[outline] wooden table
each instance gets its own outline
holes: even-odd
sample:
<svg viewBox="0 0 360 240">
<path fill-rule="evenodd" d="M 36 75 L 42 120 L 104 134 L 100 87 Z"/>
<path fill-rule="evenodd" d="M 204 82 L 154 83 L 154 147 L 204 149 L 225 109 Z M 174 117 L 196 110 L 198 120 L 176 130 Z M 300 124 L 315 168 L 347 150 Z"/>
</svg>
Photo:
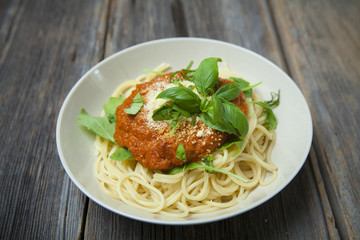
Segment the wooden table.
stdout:
<svg viewBox="0 0 360 240">
<path fill-rule="evenodd" d="M 1 0 L 0 5 L 0 107 L 1 118 L 0 139 L 0 185 L 0 239 L 219 239 L 360 239 L 360 19 L 360 1 L 306 0 L 287 1 L 283 0 L 192 0 L 105 0 L 69 1 Z M 55 140 L 55 130 L 58 113 L 66 95 L 79 78 L 95 64 L 109 55 L 135 44 L 155 39 L 180 36 L 202 37 L 227 41 L 252 50 L 271 60 L 291 76 L 301 89 L 311 109 L 314 127 L 314 139 L 308 159 L 296 178 L 282 191 L 266 203 L 244 214 L 225 220 L 208 224 L 189 226 L 164 226 L 135 221 L 110 212 L 87 198 L 71 181 L 65 172 L 58 157 Z"/>
</svg>

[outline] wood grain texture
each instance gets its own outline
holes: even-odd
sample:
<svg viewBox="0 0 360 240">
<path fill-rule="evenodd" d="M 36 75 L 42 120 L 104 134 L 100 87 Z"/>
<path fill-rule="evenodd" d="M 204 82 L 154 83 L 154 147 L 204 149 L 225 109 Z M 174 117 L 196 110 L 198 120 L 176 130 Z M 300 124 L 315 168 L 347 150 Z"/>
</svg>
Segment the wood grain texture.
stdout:
<svg viewBox="0 0 360 240">
<path fill-rule="evenodd" d="M 65 174 L 58 157 L 55 141 L 55 130 L 57 114 L 66 95 L 77 80 L 87 69 L 98 61 L 101 52 L 98 43 L 104 41 L 99 39 L 99 33 L 104 32 L 104 26 L 99 25 L 103 9 L 106 5 L 106 1 L 102 3 L 95 1 L 78 2 L 30 1 L 8 1 L 6 7 L 6 14 L 1 13 L 3 17 L 1 22 L 2 30 L 2 45 L 0 51 L 0 90 L 1 102 L 0 106 L 1 118 L 0 141 L 1 150 L 0 155 L 0 180 L 1 184 L 0 195 L 0 229 L 0 239 L 50 239 L 56 236 L 70 238 L 75 238 L 80 234 L 82 214 L 84 210 L 85 196 L 76 189 Z"/>
<path fill-rule="evenodd" d="M 139 1 L 130 2 L 126 1 L 113 1 L 111 8 L 111 12 L 115 12 L 115 16 L 111 13 L 109 21 L 109 29 L 106 40 L 106 56 L 130 45 L 149 40 L 154 33 L 157 38 L 189 34 L 189 36 L 212 38 L 232 42 L 244 46 L 269 58 L 280 66 L 285 68 L 278 42 L 267 3 L 262 1 L 245 1 L 240 3 L 236 1 L 213 1 L 209 4 L 205 1 L 183 1 L 175 0 L 170 3 L 165 1 L 159 8 L 143 7 L 144 4 L 154 4 L 150 1 L 139 6 Z M 203 225 L 178 227 L 170 226 L 161 226 L 129 220 L 109 212 L 103 213 L 102 208 L 90 200 L 84 238 L 113 239 L 141 239 L 145 238 L 154 239 L 182 239 L 186 238 L 195 239 L 199 238 L 214 239 L 234 239 L 238 238 L 261 239 L 265 237 L 269 239 L 286 239 L 290 236 L 295 239 L 299 237 L 327 238 L 329 234 L 326 228 L 326 223 L 315 181 L 312 175 L 311 168 L 308 162 L 295 181 L 274 199 L 250 212 L 228 220 Z M 146 16 L 151 19 L 155 16 L 163 21 L 156 29 L 149 21 L 138 21 L 137 11 L 144 11 L 143 9 L 150 9 L 156 12 L 145 11 Z M 136 40 L 126 29 L 124 25 L 131 26 L 132 32 L 138 32 Z M 173 12 L 172 18 L 168 13 Z M 289 200 L 289 204 L 283 203 Z M 115 225 L 117 230 L 113 231 Z"/>
<path fill-rule="evenodd" d="M 360 37 L 360 1 L 353 0 L 339 1 L 334 0 L 296 1 L 272 0 L 146 0 L 91 0 L 87 1 L 3 0 L 0 4 L 0 218 L 0 239 L 231 239 L 360 239 L 360 151 L 357 146 L 360 141 Z M 314 140 L 308 160 L 293 181 L 280 193 L 264 204 L 244 214 L 218 222 L 200 225 L 186 226 L 155 225 L 132 220 L 109 211 L 90 200 L 74 185 L 64 171 L 58 158 L 55 141 L 55 129 L 58 112 L 68 92 L 82 75 L 100 60 L 116 52 L 135 44 L 155 39 L 180 36 L 204 37 L 227 41 L 247 48 L 266 57 L 290 74 L 303 92 L 310 106 L 314 125 Z"/>
<path fill-rule="evenodd" d="M 341 238 L 346 239 L 360 239 L 360 185 L 360 152 L 358 146 L 360 139 L 360 126 L 358 120 L 360 116 L 360 33 L 358 25 L 360 21 L 360 1 L 273 1 L 275 17 L 292 74 L 297 82 L 303 90 L 311 108 L 314 125 L 314 139 L 313 143 L 315 160 L 313 166 L 318 166 L 323 179 L 328 198 L 335 217 L 335 223 Z"/>
</svg>

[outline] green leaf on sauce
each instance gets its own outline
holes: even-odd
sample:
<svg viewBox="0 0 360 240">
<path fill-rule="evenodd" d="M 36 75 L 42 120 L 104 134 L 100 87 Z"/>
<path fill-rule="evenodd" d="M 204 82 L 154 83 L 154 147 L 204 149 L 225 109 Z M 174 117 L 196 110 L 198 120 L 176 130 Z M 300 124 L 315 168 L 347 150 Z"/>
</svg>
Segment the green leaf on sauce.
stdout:
<svg viewBox="0 0 360 240">
<path fill-rule="evenodd" d="M 133 99 L 133 102 L 129 108 L 124 109 L 124 112 L 128 114 L 134 115 L 138 113 L 143 105 L 144 100 L 143 99 L 140 94 L 139 92 L 138 95 L 137 93 Z"/>
<path fill-rule="evenodd" d="M 230 76 L 229 80 L 236 82 L 241 89 L 243 89 L 250 86 L 250 83 L 247 81 L 241 78 L 231 77 Z M 252 89 L 247 89 L 249 90 L 243 91 L 243 92 L 246 97 L 252 97 Z"/>
<path fill-rule="evenodd" d="M 191 113 L 196 113 L 200 112 L 200 101 L 201 101 L 198 95 L 188 88 L 184 87 L 173 87 L 165 90 L 160 93 L 156 98 L 166 99 L 171 101 L 183 109 Z"/>
<path fill-rule="evenodd" d="M 187 162 L 186 153 L 185 149 L 182 143 L 179 143 L 176 151 L 176 157 L 181 160 L 185 162 Z"/>
<path fill-rule="evenodd" d="M 230 101 L 236 98 L 241 92 L 241 87 L 237 84 L 233 83 L 229 83 L 221 87 L 216 91 L 215 95 L 219 98 L 221 98 L 225 100 L 226 101 Z"/>
<path fill-rule="evenodd" d="M 195 79 L 194 80 L 195 85 L 197 90 L 201 95 L 206 96 L 210 93 L 218 82 L 218 67 L 217 63 L 223 61 L 219 58 L 205 58 L 199 65 L 194 74 Z"/>
<path fill-rule="evenodd" d="M 218 121 L 215 117 L 216 111 L 209 109 L 210 111 L 201 113 L 200 116 L 203 122 L 208 126 L 212 128 L 220 131 L 225 132 L 239 136 L 245 137 L 248 131 L 248 123 L 247 119 L 245 115 L 238 106 L 230 102 L 225 101 L 225 102 L 220 101 L 223 112 L 222 116 Z"/>
<path fill-rule="evenodd" d="M 172 175 L 188 170 L 192 170 L 197 168 L 201 168 L 209 171 L 213 171 L 218 172 L 231 176 L 240 180 L 244 182 L 248 182 L 247 180 L 237 175 L 227 171 L 217 168 L 205 165 L 203 165 L 193 162 L 189 163 L 184 165 L 185 166 L 180 166 L 172 169 L 166 173 Z"/>
<path fill-rule="evenodd" d="M 95 117 L 88 114 L 85 109 L 82 108 L 79 115 L 78 116 L 77 122 L 85 127 L 92 132 L 102 137 L 115 143 L 115 141 L 113 137 L 113 135 L 115 132 L 115 123 L 110 123 L 106 117 Z"/>
<path fill-rule="evenodd" d="M 111 159 L 119 161 L 123 161 L 129 159 L 134 159 L 134 157 L 130 151 L 130 150 L 126 148 L 120 147 L 118 150 L 113 153 L 110 157 Z"/>
<path fill-rule="evenodd" d="M 106 102 L 103 106 L 105 113 L 107 117 L 110 122 L 110 123 L 115 122 L 116 122 L 116 108 L 123 103 L 125 99 L 121 96 L 122 97 L 110 97 L 110 98 L 107 103 Z"/>
</svg>

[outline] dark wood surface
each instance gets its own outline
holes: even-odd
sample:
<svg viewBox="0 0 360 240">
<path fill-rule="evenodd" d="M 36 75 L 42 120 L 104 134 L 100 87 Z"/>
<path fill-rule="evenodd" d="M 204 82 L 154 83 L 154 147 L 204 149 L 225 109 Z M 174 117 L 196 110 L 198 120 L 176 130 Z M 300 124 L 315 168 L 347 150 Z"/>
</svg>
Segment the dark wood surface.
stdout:
<svg viewBox="0 0 360 240">
<path fill-rule="evenodd" d="M 72 1 L 0 0 L 0 7 L 0 176 L 0 239 L 360 239 L 360 26 L 360 1 L 304 0 L 287 1 L 283 0 L 170 0 L 102 0 Z M 286 188 L 266 203 L 246 213 L 226 220 L 202 225 L 186 226 L 170 226 L 149 224 L 129 219 L 115 214 L 103 208 L 87 198 L 71 181 L 63 169 L 57 153 L 55 138 L 55 130 L 58 113 L 66 95 L 79 78 L 96 63 L 116 52 L 138 43 L 156 39 L 181 36 L 200 37 L 223 40 L 247 48 L 268 58 L 289 74 L 299 86 L 306 98 L 311 110 L 314 127 L 314 138 L 309 157 L 300 172 Z"/>
</svg>

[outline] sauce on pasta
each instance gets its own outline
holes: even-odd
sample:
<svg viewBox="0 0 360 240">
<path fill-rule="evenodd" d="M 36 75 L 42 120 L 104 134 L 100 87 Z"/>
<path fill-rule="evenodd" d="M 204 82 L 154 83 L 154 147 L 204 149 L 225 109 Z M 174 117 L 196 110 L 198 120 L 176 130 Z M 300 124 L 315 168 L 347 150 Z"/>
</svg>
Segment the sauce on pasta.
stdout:
<svg viewBox="0 0 360 240">
<path fill-rule="evenodd" d="M 185 119 L 171 132 L 172 129 L 168 123 L 155 121 L 151 118 L 153 107 L 148 105 L 154 104 L 154 101 L 162 101 L 155 98 L 157 93 L 175 85 L 170 83 L 170 77 L 172 73 L 162 75 L 158 75 L 155 79 L 145 83 L 138 84 L 129 97 L 127 97 L 123 104 L 118 107 L 116 111 L 116 115 L 117 119 L 114 138 L 122 147 L 128 148 L 136 160 L 141 163 L 144 167 L 155 170 L 169 170 L 177 166 L 185 164 L 184 161 L 176 157 L 176 151 L 180 142 L 183 145 L 186 153 L 186 163 L 200 161 L 205 156 L 213 152 L 225 142 L 230 137 L 230 134 L 213 129 L 205 125 L 199 118 L 193 119 L 191 118 Z M 133 115 L 125 113 L 124 109 L 128 108 L 132 105 L 132 100 L 139 92 L 144 100 L 143 106 L 137 114 Z M 240 108 L 246 115 L 248 111 L 244 94 L 241 92 L 232 102 L 240 107 Z M 218 83 L 215 89 L 233 82 L 229 80 L 220 78 Z M 191 84 L 191 82 L 187 81 L 179 73 L 175 77 L 177 80 L 182 79 L 181 84 Z"/>
</svg>

